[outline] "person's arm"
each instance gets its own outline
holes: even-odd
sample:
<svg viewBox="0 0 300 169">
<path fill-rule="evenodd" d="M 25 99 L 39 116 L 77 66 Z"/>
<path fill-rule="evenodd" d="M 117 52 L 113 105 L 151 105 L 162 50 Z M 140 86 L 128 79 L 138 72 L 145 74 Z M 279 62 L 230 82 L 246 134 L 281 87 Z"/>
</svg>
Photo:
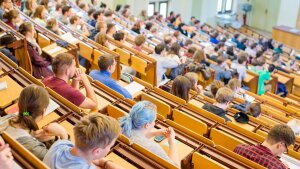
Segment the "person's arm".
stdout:
<svg viewBox="0 0 300 169">
<path fill-rule="evenodd" d="M 11 150 L 8 144 L 5 144 L 5 143 L 2 138 L 1 136 L 0 138 L 0 168 L 11 169 L 13 168 L 13 157 L 11 151 Z"/>
<path fill-rule="evenodd" d="M 109 79 L 110 83 L 111 84 L 106 85 L 117 92 L 121 94 L 126 98 L 132 99 L 132 97 L 130 93 L 125 89 L 118 84 L 117 83 L 117 82 L 111 79 Z"/>
<path fill-rule="evenodd" d="M 32 65 L 33 64 L 37 66 L 44 67 L 45 67 L 51 64 L 49 63 L 51 62 L 46 61 L 43 57 L 39 55 L 37 51 L 35 51 L 31 45 L 28 45 L 28 52 L 31 58 Z"/>
<path fill-rule="evenodd" d="M 110 160 L 106 159 L 107 158 L 103 158 L 99 160 L 94 160 L 93 163 L 95 165 L 99 168 L 106 169 L 124 169 L 123 167 L 117 164 L 116 164 Z"/>
<path fill-rule="evenodd" d="M 172 127 L 169 127 L 168 130 L 167 137 L 168 135 L 169 150 L 168 155 L 173 162 L 178 166 L 180 166 L 179 154 L 177 149 L 175 137 L 175 133 Z"/>
<path fill-rule="evenodd" d="M 167 128 L 163 129 L 155 130 L 149 132 L 146 136 L 148 138 L 152 138 L 153 137 L 163 135 L 164 137 L 167 131 Z"/>
<path fill-rule="evenodd" d="M 86 97 L 85 99 L 80 105 L 81 108 L 92 109 L 96 109 L 97 107 L 97 103 L 98 105 L 96 95 L 87 77 L 83 72 L 81 75 L 81 78 L 86 91 Z"/>
<path fill-rule="evenodd" d="M 167 59 L 165 60 L 164 60 L 162 64 L 164 68 L 174 68 L 178 66 L 180 64 L 178 62 L 172 59 Z"/>
<path fill-rule="evenodd" d="M 75 75 L 72 80 L 71 86 L 76 89 L 78 90 L 80 85 L 79 86 L 79 82 L 82 80 L 81 77 L 82 72 L 83 74 L 82 69 L 78 68 L 77 68 L 75 72 Z"/>
</svg>

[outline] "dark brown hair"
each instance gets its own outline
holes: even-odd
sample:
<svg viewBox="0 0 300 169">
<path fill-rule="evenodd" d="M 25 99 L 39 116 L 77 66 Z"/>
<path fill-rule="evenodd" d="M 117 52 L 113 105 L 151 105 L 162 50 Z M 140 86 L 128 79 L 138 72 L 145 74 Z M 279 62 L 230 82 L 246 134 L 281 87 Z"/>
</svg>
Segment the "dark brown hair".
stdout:
<svg viewBox="0 0 300 169">
<path fill-rule="evenodd" d="M 9 11 L 4 13 L 3 16 L 3 18 L 9 20 L 7 21 L 11 21 L 13 19 L 18 17 L 19 16 L 19 12 L 17 10 L 13 9 Z"/>
<path fill-rule="evenodd" d="M 25 23 L 21 24 L 18 31 L 23 35 L 25 36 L 27 32 L 29 32 L 33 29 L 33 25 L 29 22 L 23 22 Z"/>
<path fill-rule="evenodd" d="M 65 70 L 66 66 L 69 67 L 71 66 L 74 58 L 74 56 L 68 53 L 63 53 L 59 54 L 53 59 L 52 64 L 52 69 L 55 74 L 60 74 Z"/>
<path fill-rule="evenodd" d="M 190 100 L 189 99 L 189 92 L 191 88 L 191 85 L 190 80 L 185 77 L 180 75 L 181 76 L 178 76 L 174 79 L 173 84 L 171 89 L 171 93 L 176 96 L 185 100 L 186 101 Z"/>
</svg>

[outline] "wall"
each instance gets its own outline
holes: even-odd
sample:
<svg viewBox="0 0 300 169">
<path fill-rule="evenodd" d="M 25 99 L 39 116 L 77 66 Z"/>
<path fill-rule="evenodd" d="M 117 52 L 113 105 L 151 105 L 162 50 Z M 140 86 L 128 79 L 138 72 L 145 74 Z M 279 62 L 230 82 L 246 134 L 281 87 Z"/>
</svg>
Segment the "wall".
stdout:
<svg viewBox="0 0 300 169">
<path fill-rule="evenodd" d="M 300 0 L 282 0 L 281 2 L 280 9 L 278 17 L 277 25 L 284 25 L 295 28 L 296 26 L 299 9 L 300 4 Z"/>
<path fill-rule="evenodd" d="M 181 16 L 184 22 L 185 21 L 189 21 L 192 13 L 192 0 L 170 0 L 169 9 L 169 11 L 174 11 L 177 15 L 177 13 L 181 14 Z"/>
</svg>

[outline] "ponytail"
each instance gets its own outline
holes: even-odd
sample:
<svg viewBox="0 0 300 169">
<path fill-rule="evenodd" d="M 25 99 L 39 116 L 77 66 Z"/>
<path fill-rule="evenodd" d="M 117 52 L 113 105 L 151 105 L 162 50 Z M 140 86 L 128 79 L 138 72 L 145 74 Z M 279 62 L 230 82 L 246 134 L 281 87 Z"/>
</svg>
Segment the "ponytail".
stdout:
<svg viewBox="0 0 300 169">
<path fill-rule="evenodd" d="M 131 137 L 132 135 L 132 131 L 133 129 L 138 130 L 142 128 L 146 123 L 150 123 L 154 121 L 156 118 L 156 106 L 152 103 L 148 101 L 140 101 L 133 106 L 129 114 L 129 115 L 123 117 L 119 119 L 120 125 L 122 129 L 122 133 L 128 137 Z"/>
<path fill-rule="evenodd" d="M 30 112 L 22 112 L 24 113 L 19 112 L 20 116 L 19 114 L 19 118 L 18 120 L 21 126 L 24 126 L 31 131 L 35 131 L 39 129 L 37 124 L 33 118 L 30 114 Z"/>
</svg>

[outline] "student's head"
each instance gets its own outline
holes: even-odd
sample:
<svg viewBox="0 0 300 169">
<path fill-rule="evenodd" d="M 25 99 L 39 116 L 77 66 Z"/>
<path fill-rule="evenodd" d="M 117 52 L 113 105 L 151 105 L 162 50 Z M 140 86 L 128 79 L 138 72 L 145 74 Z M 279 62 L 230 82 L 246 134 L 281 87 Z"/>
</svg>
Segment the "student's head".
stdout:
<svg viewBox="0 0 300 169">
<path fill-rule="evenodd" d="M 76 68 L 76 63 L 73 55 L 72 55 L 68 53 L 60 53 L 62 54 L 58 54 L 52 61 L 52 69 L 55 75 L 58 76 L 64 76 L 69 78 L 70 79 L 74 77 Z"/>
<path fill-rule="evenodd" d="M 34 38 L 35 32 L 35 30 L 33 26 L 30 22 L 23 22 L 25 23 L 21 24 L 18 31 L 23 35 L 27 37 L 29 37 Z"/>
<path fill-rule="evenodd" d="M 62 12 L 62 4 L 57 4 L 55 8 L 56 11 L 60 13 Z"/>
<path fill-rule="evenodd" d="M 96 160 L 100 159 L 106 156 L 115 142 L 120 133 L 120 128 L 117 120 L 111 117 L 103 115 L 99 113 L 93 113 L 81 118 L 82 119 L 76 123 L 73 129 L 74 133 L 75 141 L 75 147 L 77 148 L 86 155 L 87 155 L 89 159 Z"/>
<path fill-rule="evenodd" d="M 125 33 L 121 31 L 119 31 L 115 33 L 113 37 L 114 39 L 115 40 L 120 41 L 124 41 L 125 39 Z"/>
<path fill-rule="evenodd" d="M 104 70 L 111 72 L 109 73 L 113 73 L 115 71 L 116 65 L 116 61 L 114 56 L 110 54 L 105 54 L 103 55 L 99 58 L 98 63 L 99 69 L 102 71 L 106 71 Z"/>
<path fill-rule="evenodd" d="M 228 83 L 228 87 L 233 91 L 236 93 L 237 92 L 238 92 L 241 87 L 241 83 L 238 79 L 234 78 L 232 78 Z"/>
<path fill-rule="evenodd" d="M 88 10 L 87 13 L 90 18 L 93 18 L 93 14 L 96 10 L 93 8 L 92 8 Z"/>
<path fill-rule="evenodd" d="M 190 46 L 187 51 L 187 53 L 191 55 L 192 56 L 193 56 L 197 49 L 196 47 L 192 46 Z"/>
<path fill-rule="evenodd" d="M 188 47 L 193 44 L 193 41 L 191 39 L 187 39 L 184 44 L 184 46 Z"/>
<path fill-rule="evenodd" d="M 191 85 L 191 89 L 197 91 L 198 79 L 198 74 L 194 72 L 189 72 L 185 74 L 184 77 L 185 77 L 190 81 Z"/>
<path fill-rule="evenodd" d="M 146 39 L 147 38 L 143 35 L 137 35 L 134 41 L 135 45 L 140 47 L 141 46 L 145 43 Z"/>
<path fill-rule="evenodd" d="M 216 61 L 218 65 L 223 65 L 221 64 L 225 63 L 226 60 L 222 54 L 221 56 L 219 56 L 216 60 Z"/>
<path fill-rule="evenodd" d="M 145 29 L 150 31 L 153 25 L 153 23 L 151 22 L 147 22 L 145 25 Z"/>
<path fill-rule="evenodd" d="M 191 22 L 193 22 L 193 24 L 196 19 L 193 15 L 191 18 Z"/>
<path fill-rule="evenodd" d="M 73 15 L 70 19 L 70 24 L 75 25 L 80 25 L 81 24 L 81 20 L 79 16 L 75 15 Z"/>
<path fill-rule="evenodd" d="M 62 9 L 62 15 L 67 16 L 65 17 L 69 17 L 71 14 L 71 7 L 69 6 L 63 6 Z"/>
<path fill-rule="evenodd" d="M 176 16 L 175 15 L 174 11 L 172 11 L 168 14 L 172 17 Z"/>
<path fill-rule="evenodd" d="M 180 75 L 181 76 L 178 76 L 174 79 L 173 84 L 171 89 L 171 93 L 176 96 L 184 100 L 188 101 L 189 99 L 189 92 L 192 86 L 191 85 L 190 80 L 185 77 Z"/>
<path fill-rule="evenodd" d="M 217 91 L 221 88 L 224 87 L 224 82 L 218 80 L 214 80 L 211 84 L 210 87 L 211 93 L 215 99 Z"/>
<path fill-rule="evenodd" d="M 167 34 L 164 38 L 164 42 L 167 46 L 168 45 L 172 42 L 172 36 L 168 35 Z"/>
<path fill-rule="evenodd" d="M 288 121 L 287 125 L 292 129 L 295 135 L 295 136 L 299 136 L 300 134 L 300 120 L 296 119 L 291 119 L 293 120 Z"/>
<path fill-rule="evenodd" d="M 240 34 L 238 33 L 237 32 L 234 36 L 235 39 L 237 40 L 239 38 Z"/>
<path fill-rule="evenodd" d="M 100 45 L 105 46 L 107 47 L 107 43 L 108 39 L 106 34 L 99 32 L 95 37 L 95 42 L 99 43 Z"/>
<path fill-rule="evenodd" d="M 104 15 L 107 19 L 108 18 L 113 16 L 113 11 L 109 10 L 108 10 L 106 11 L 105 11 Z"/>
<path fill-rule="evenodd" d="M 238 58 L 238 64 L 244 64 L 245 65 L 247 61 L 247 57 L 244 55 L 240 55 Z"/>
<path fill-rule="evenodd" d="M 30 10 L 28 11 L 33 11 L 35 7 L 36 2 L 33 1 L 35 0 L 26 0 L 25 3 L 25 9 Z"/>
<path fill-rule="evenodd" d="M 29 85 L 23 89 L 20 95 L 18 103 L 19 111 L 18 117 L 16 121 L 15 122 L 19 124 L 23 127 L 27 129 L 35 131 L 39 129 L 37 124 L 36 122 L 42 119 L 44 113 L 49 103 L 49 95 L 45 88 L 35 85 Z"/>
<path fill-rule="evenodd" d="M 80 5 L 82 1 L 80 0 L 76 0 L 75 3 L 76 1 L 76 5 Z"/>
<path fill-rule="evenodd" d="M 128 18 L 130 14 L 130 13 L 129 9 L 124 9 L 121 14 L 122 14 L 123 17 Z"/>
<path fill-rule="evenodd" d="M 12 9 L 13 5 L 13 1 L 11 0 L 0 0 L 0 6 L 4 8 L 5 9 Z"/>
<path fill-rule="evenodd" d="M 246 113 L 256 118 L 260 116 L 261 112 L 261 107 L 260 103 L 251 103 L 247 108 Z"/>
<path fill-rule="evenodd" d="M 45 19 L 47 11 L 46 10 L 44 6 L 42 5 L 38 5 L 35 10 L 32 17 L 34 18 Z"/>
<path fill-rule="evenodd" d="M 154 50 L 156 54 L 161 55 L 163 55 L 163 53 L 165 50 L 165 45 L 163 43 L 159 43 L 161 44 L 156 45 Z"/>
<path fill-rule="evenodd" d="M 215 98 L 218 103 L 223 104 L 229 105 L 234 98 L 234 93 L 230 88 L 226 87 L 222 87 L 217 91 L 216 96 L 216 98 Z"/>
<path fill-rule="evenodd" d="M 96 28 L 99 32 L 104 33 L 108 32 L 107 31 L 107 24 L 105 22 L 101 21 L 96 23 Z"/>
<path fill-rule="evenodd" d="M 115 34 L 116 30 L 115 28 L 115 24 L 111 23 L 108 23 L 107 26 L 107 32 L 105 33 L 110 34 L 112 35 Z"/>
<path fill-rule="evenodd" d="M 104 11 L 100 10 L 96 11 L 93 13 L 93 16 L 94 20 L 99 21 L 104 21 Z"/>
<path fill-rule="evenodd" d="M 7 13 L 6 11 L 3 15 L 3 18 L 6 19 L 6 20 L 11 22 L 15 24 L 15 23 L 19 23 L 21 21 L 20 14 L 17 10 L 14 9 L 9 11 Z"/>
<path fill-rule="evenodd" d="M 193 56 L 193 59 L 195 63 L 199 63 L 206 60 L 206 57 L 204 51 L 202 49 L 198 49 L 198 51 L 197 49 Z"/>
<path fill-rule="evenodd" d="M 49 29 L 56 30 L 54 31 L 58 30 L 58 26 L 57 21 L 55 18 L 51 18 L 47 20 L 46 27 Z"/>
<path fill-rule="evenodd" d="M 266 141 L 269 146 L 268 148 L 271 150 L 272 154 L 276 156 L 280 156 L 285 152 L 287 152 L 287 147 L 295 143 L 295 135 L 293 131 L 288 125 L 284 124 L 279 124 L 277 125 L 276 125 L 270 130 L 264 143 L 265 143 Z"/>
<path fill-rule="evenodd" d="M 138 102 L 134 105 L 129 113 L 129 115 L 127 115 L 119 119 L 120 125 L 122 129 L 122 133 L 128 137 L 132 137 L 132 130 L 139 130 L 149 132 L 154 128 L 156 117 L 157 109 L 156 105 L 148 101 L 142 101 Z"/>
<path fill-rule="evenodd" d="M 179 52 L 181 48 L 179 44 L 177 43 L 173 43 L 171 46 L 169 51 L 168 54 L 178 55 L 179 57 Z"/>
</svg>

